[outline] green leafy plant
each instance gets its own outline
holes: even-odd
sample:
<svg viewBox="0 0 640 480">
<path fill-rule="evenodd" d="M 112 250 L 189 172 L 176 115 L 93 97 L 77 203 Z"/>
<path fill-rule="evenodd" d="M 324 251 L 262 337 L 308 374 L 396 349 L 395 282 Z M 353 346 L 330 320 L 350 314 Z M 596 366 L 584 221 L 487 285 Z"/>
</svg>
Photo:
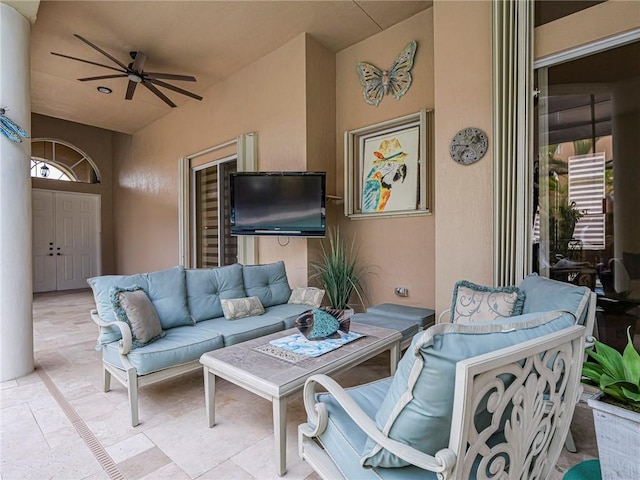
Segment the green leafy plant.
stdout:
<svg viewBox="0 0 640 480">
<path fill-rule="evenodd" d="M 586 349 L 586 353 L 594 362 L 583 362 L 582 374 L 584 383 L 597 387 L 606 395 L 614 399 L 621 404 L 620 406 L 636 411 L 640 408 L 640 355 L 633 345 L 629 329 L 627 330 L 628 342 L 622 354 L 613 348 L 595 340 L 595 350 Z"/>
<path fill-rule="evenodd" d="M 344 239 L 337 228 L 328 231 L 328 246 L 326 240 L 321 243 L 321 259 L 317 262 L 312 262 L 311 266 L 313 271 L 312 278 L 318 279 L 324 288 L 331 307 L 339 309 L 349 309 L 349 300 L 355 292 L 364 308 L 364 304 L 361 281 L 366 271 L 358 266 L 358 253 L 355 247 L 355 239 L 348 245 Z"/>
</svg>

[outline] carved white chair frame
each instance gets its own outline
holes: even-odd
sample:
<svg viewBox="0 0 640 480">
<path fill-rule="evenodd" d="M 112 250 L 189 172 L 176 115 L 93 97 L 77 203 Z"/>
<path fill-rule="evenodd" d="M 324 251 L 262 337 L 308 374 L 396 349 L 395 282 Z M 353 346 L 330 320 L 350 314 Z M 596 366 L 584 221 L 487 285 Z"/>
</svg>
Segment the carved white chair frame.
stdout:
<svg viewBox="0 0 640 480">
<path fill-rule="evenodd" d="M 299 426 L 299 455 L 312 466 L 321 477 L 327 479 L 345 478 L 342 473 L 316 439 L 326 429 L 328 417 L 326 406 L 315 401 L 316 383 L 325 388 L 363 431 L 384 448 L 413 465 L 437 473 L 439 480 L 466 480 L 478 454 L 482 458 L 477 479 L 489 478 L 481 475 L 490 467 L 494 469 L 492 478 L 547 478 L 558 459 L 580 394 L 581 367 L 584 355 L 585 326 L 574 326 L 543 337 L 459 362 L 456 367 L 455 393 L 449 447 L 431 456 L 386 436 L 377 428 L 374 420 L 367 416 L 337 382 L 324 375 L 314 375 L 307 380 L 304 390 L 304 401 L 307 414 L 316 428 L 306 423 Z M 481 432 L 476 431 L 473 420 L 477 409 L 487 392 L 491 392 L 487 408 L 498 420 L 509 405 L 514 407 L 504 428 L 507 441 L 490 447 L 484 442 L 499 429 L 499 421 Z M 511 373 L 516 379 L 505 389 L 499 375 Z M 509 452 L 508 466 L 500 454 Z M 525 468 L 530 474 L 523 475 Z"/>
</svg>

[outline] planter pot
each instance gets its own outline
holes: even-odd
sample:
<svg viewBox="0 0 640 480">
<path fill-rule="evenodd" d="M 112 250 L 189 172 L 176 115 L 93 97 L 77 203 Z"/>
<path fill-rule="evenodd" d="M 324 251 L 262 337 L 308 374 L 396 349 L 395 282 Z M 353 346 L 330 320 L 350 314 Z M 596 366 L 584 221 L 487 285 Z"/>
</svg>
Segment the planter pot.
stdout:
<svg viewBox="0 0 640 480">
<path fill-rule="evenodd" d="M 604 480 L 640 479 L 640 414 L 599 400 L 603 394 L 601 393 L 588 400 L 588 404 L 593 410 L 602 477 Z"/>
</svg>

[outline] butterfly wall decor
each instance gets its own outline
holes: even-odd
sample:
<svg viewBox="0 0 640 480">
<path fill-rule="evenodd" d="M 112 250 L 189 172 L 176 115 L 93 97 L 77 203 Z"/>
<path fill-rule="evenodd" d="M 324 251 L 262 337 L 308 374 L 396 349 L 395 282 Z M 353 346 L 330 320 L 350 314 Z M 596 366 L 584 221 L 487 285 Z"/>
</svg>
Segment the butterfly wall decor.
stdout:
<svg viewBox="0 0 640 480">
<path fill-rule="evenodd" d="M 417 45 L 417 41 L 411 41 L 398 56 L 389 70 L 381 70 L 371 64 L 364 62 L 358 62 L 357 69 L 361 84 L 364 88 L 363 93 L 364 98 L 367 103 L 377 107 L 385 94 L 390 95 L 394 98 L 398 99 L 405 94 L 411 85 L 412 79 L 410 72 L 413 62 Z"/>
</svg>

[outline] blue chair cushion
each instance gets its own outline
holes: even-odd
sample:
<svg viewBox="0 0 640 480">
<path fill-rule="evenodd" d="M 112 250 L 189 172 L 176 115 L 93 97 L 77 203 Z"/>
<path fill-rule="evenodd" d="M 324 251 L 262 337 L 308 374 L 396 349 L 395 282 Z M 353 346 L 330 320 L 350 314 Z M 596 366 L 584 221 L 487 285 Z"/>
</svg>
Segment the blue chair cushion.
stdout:
<svg viewBox="0 0 640 480">
<path fill-rule="evenodd" d="M 223 336 L 210 328 L 201 328 L 200 325 L 208 322 L 202 322 L 196 326 L 187 326 L 175 327 L 167 330 L 164 337 L 144 346 L 130 351 L 126 357 L 136 369 L 138 375 L 142 375 L 198 360 L 202 354 L 220 348 L 224 346 Z M 123 369 L 118 350 L 118 342 L 113 342 L 103 347 L 103 360 L 108 363 L 118 368 Z"/>
<path fill-rule="evenodd" d="M 493 322 L 465 324 L 437 324 L 415 336 L 410 347 L 400 361 L 389 390 L 376 415 L 376 423 L 382 432 L 425 453 L 433 455 L 439 450 L 448 446 L 452 418 L 456 362 L 520 343 L 574 325 L 575 320 L 572 314 L 556 311 L 503 318 Z M 363 466 L 384 467 L 402 467 L 408 464 L 369 439 L 361 460 Z"/>
<path fill-rule="evenodd" d="M 210 269 L 186 269 L 186 276 L 187 298 L 189 311 L 196 322 L 223 316 L 223 312 L 220 301 L 222 299 L 230 299 L 246 297 L 243 280 L 243 269 L 240 264 Z"/>
<path fill-rule="evenodd" d="M 569 311 L 575 315 L 580 325 L 584 325 L 590 296 L 590 291 L 587 287 L 574 285 L 567 283 L 554 280 L 534 274 L 530 274 L 521 283 L 519 287 L 525 294 L 523 313 L 540 312 L 544 311 L 559 310 Z"/>
<path fill-rule="evenodd" d="M 328 410 L 329 418 L 326 430 L 320 435 L 318 439 L 326 451 L 331 457 L 346 478 L 362 480 L 375 479 L 404 480 L 433 480 L 437 478 L 436 474 L 413 466 L 409 466 L 402 468 L 363 468 L 360 463 L 360 458 L 366 446 L 367 436 L 344 411 L 331 394 L 322 393 L 316 395 L 317 401 L 325 404 Z M 346 390 L 347 393 L 370 418 L 374 419 L 378 408 L 385 397 L 391 384 L 392 378 L 388 378 Z"/>
<path fill-rule="evenodd" d="M 286 304 L 291 296 L 291 290 L 287 279 L 284 262 L 279 261 L 271 264 L 261 265 L 243 265 L 243 271 L 244 285 L 247 296 L 257 296 L 264 307 L 268 307 L 281 304 Z"/>
<path fill-rule="evenodd" d="M 136 285 L 140 285 L 149 298 L 158 315 L 163 330 L 177 326 L 190 325 L 194 323 L 187 306 L 186 293 L 185 272 L 183 267 L 179 266 L 169 269 L 156 272 L 131 275 L 108 275 L 86 279 L 93 291 L 96 308 L 101 319 L 106 322 L 112 322 L 117 320 L 112 307 L 109 290 L 113 287 L 126 288 Z M 107 344 L 122 339 L 119 329 L 115 328 L 103 328 L 98 340 L 99 344 Z"/>
</svg>

